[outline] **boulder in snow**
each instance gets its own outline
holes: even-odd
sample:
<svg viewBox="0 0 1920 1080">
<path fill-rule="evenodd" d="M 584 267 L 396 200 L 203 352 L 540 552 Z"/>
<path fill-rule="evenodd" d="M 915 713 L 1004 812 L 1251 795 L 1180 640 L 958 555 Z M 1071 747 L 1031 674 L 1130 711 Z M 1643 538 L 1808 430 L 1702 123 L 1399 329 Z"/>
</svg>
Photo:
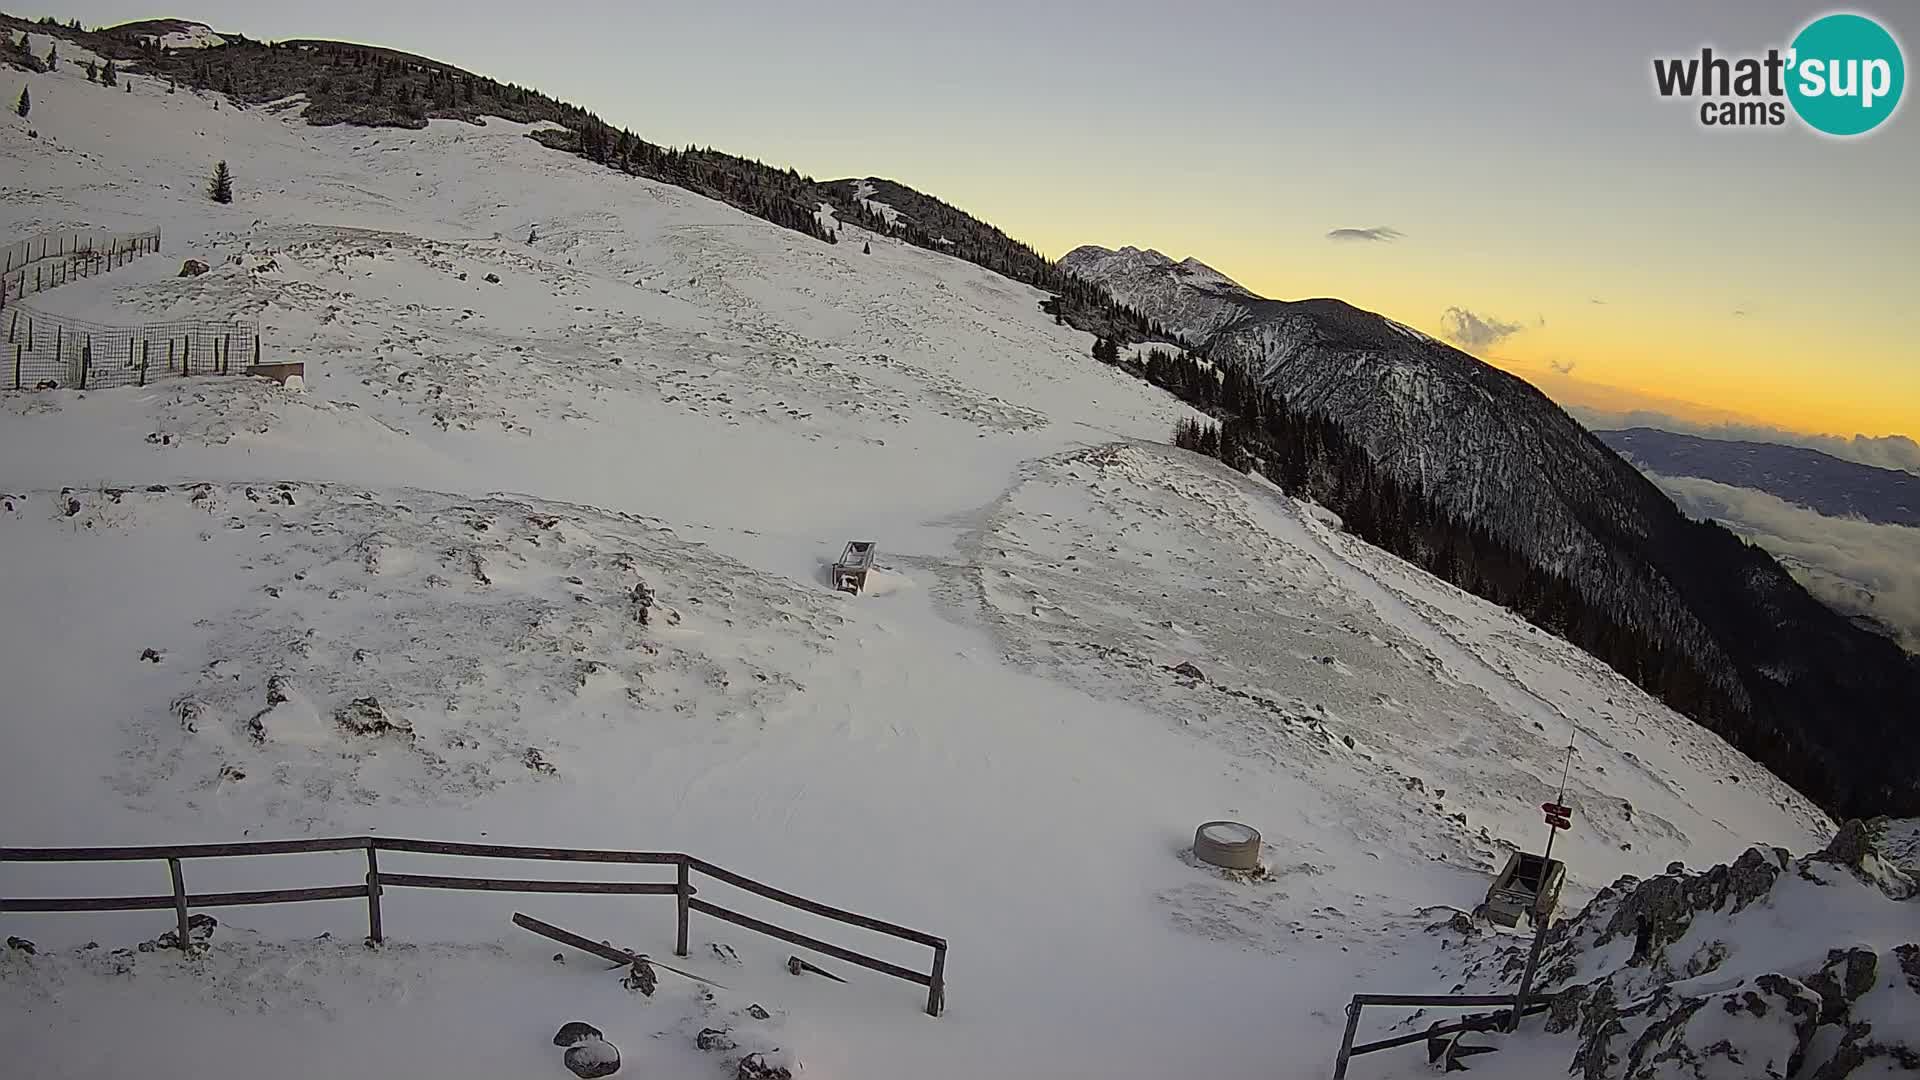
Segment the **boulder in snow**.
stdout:
<svg viewBox="0 0 1920 1080">
<path fill-rule="evenodd" d="M 603 1040 L 603 1033 L 597 1028 L 584 1022 L 570 1021 L 562 1025 L 553 1038 L 554 1046 L 571 1047 L 577 1043 L 589 1040 Z"/>
<path fill-rule="evenodd" d="M 586 1080 L 611 1075 L 620 1069 L 620 1056 L 616 1047 L 600 1038 L 592 1038 L 575 1043 L 566 1050 L 563 1060 L 567 1068 L 577 1076 Z"/>
<path fill-rule="evenodd" d="M 742 1058 L 736 1070 L 736 1080 L 792 1080 L 793 1073 L 790 1068 L 770 1062 L 764 1054 L 754 1053 Z"/>
<path fill-rule="evenodd" d="M 370 696 L 354 699 L 334 712 L 336 721 L 342 727 L 355 734 L 373 736 L 396 732 L 403 734 L 411 734 L 411 727 L 406 721 L 391 717 L 384 710 L 377 697 Z"/>
<path fill-rule="evenodd" d="M 210 272 L 210 266 L 204 261 L 189 259 L 184 262 L 177 277 L 196 277 Z"/>
</svg>

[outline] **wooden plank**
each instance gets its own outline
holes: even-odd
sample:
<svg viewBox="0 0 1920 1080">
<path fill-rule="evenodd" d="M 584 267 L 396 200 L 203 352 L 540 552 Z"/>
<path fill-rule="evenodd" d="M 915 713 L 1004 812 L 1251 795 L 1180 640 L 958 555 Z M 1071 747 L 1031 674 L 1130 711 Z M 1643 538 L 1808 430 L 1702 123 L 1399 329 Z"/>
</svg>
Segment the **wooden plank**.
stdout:
<svg viewBox="0 0 1920 1080">
<path fill-rule="evenodd" d="M 645 895 L 676 895 L 679 887 L 673 883 L 599 881 L 568 881 L 533 879 L 505 879 L 409 874 L 385 872 L 378 877 L 382 885 L 435 889 L 538 893 L 616 894 Z"/>
<path fill-rule="evenodd" d="M 646 954 L 637 954 L 596 942 L 564 929 L 516 912 L 512 918 L 515 925 L 605 959 L 617 965 L 630 965 L 642 959 L 650 965 L 723 989 L 728 987 L 698 975 L 661 963 Z"/>
<path fill-rule="evenodd" d="M 689 878 L 689 867 L 687 861 L 683 859 L 677 864 L 676 894 L 677 894 L 676 956 L 687 957 L 689 948 L 689 908 L 688 903 L 693 891 Z"/>
<path fill-rule="evenodd" d="M 0 862 L 83 862 L 208 858 L 361 849 L 368 845 L 368 837 L 339 837 L 296 840 L 249 842 L 244 843 L 113 847 L 49 848 L 0 848 Z"/>
<path fill-rule="evenodd" d="M 181 865 L 177 858 L 171 858 L 167 860 L 171 878 L 177 918 L 178 947 L 184 951 L 190 947 L 188 902 L 185 890 Z"/>
<path fill-rule="evenodd" d="M 366 876 L 366 888 L 369 906 L 369 940 L 375 943 L 383 942 L 382 914 L 380 905 L 381 887 L 381 876 L 378 868 L 377 848 L 370 842 L 366 848 L 367 871 Z"/>
<path fill-rule="evenodd" d="M 676 864 L 687 856 L 676 853 L 534 847 L 487 844 L 457 843 L 388 837 L 373 837 L 372 842 L 382 850 L 510 859 L 595 862 L 634 864 Z"/>
<path fill-rule="evenodd" d="M 932 976 L 880 960 L 801 934 L 797 933 L 695 898 L 688 902 L 692 909 L 757 932 L 872 970 L 924 986 L 931 986 Z"/>
<path fill-rule="evenodd" d="M 69 912 L 172 909 L 175 905 L 175 899 L 171 894 L 156 896 L 104 897 L 88 898 L 0 898 L 0 912 Z"/>
<path fill-rule="evenodd" d="M 933 964 L 930 977 L 928 1000 L 926 1010 L 929 1015 L 937 1018 L 943 1014 L 945 996 L 944 971 L 946 956 L 945 945 L 935 948 Z"/>
<path fill-rule="evenodd" d="M 359 899 L 367 896 L 367 888 L 363 883 L 345 886 L 215 893 L 192 895 L 187 898 L 191 907 L 213 907 L 254 905 L 344 899 Z"/>
<path fill-rule="evenodd" d="M 612 963 L 626 965 L 635 961 L 635 954 L 591 940 L 558 927 L 516 912 L 511 919 L 514 924 L 562 943 L 605 959 Z"/>
<path fill-rule="evenodd" d="M 1515 995 L 1420 995 L 1358 994 L 1351 1000 L 1362 1005 L 1399 1005 L 1460 1007 L 1513 1006 Z"/>
<path fill-rule="evenodd" d="M 1502 1029 L 1492 1028 L 1466 1021 L 1458 1021 L 1452 1023 L 1359 1045 L 1352 1047 L 1349 1056 L 1358 1056 L 1464 1031 L 1493 1034 Z M 1546 1011 L 1550 1006 L 1550 1002 L 1538 1002 L 1527 1007 L 1523 1015 L 1532 1015 Z"/>
<path fill-rule="evenodd" d="M 944 939 L 905 927 L 823 904 L 768 886 L 694 857 L 689 857 L 689 864 L 693 869 L 750 892 L 817 915 L 936 948 L 943 948 L 946 944 Z"/>
</svg>

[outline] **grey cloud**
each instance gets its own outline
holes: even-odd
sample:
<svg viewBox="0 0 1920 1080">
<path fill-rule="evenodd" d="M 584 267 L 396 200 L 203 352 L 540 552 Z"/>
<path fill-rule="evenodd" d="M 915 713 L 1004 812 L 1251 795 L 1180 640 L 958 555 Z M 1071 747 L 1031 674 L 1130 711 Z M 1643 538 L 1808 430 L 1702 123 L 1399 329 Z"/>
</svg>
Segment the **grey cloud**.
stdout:
<svg viewBox="0 0 1920 1080">
<path fill-rule="evenodd" d="M 1354 241 L 1365 242 L 1391 242 L 1403 237 L 1404 233 L 1392 227 L 1380 226 L 1364 228 L 1336 228 L 1326 234 L 1327 239 L 1335 241 L 1350 242 Z"/>
<path fill-rule="evenodd" d="M 1609 302 L 1598 298 L 1590 298 L 1589 303 L 1595 305 L 1605 305 Z"/>
<path fill-rule="evenodd" d="M 1556 372 L 1562 375 L 1569 375 L 1574 371 L 1577 366 L 1577 361 L 1550 361 L 1550 367 Z"/>
<path fill-rule="evenodd" d="M 1633 427 L 1648 427 L 1680 433 L 1730 440 L 1756 441 L 1808 447 L 1848 461 L 1920 474 L 1920 444 L 1907 435 L 1893 434 L 1877 437 L 1855 434 L 1850 438 L 1834 435 L 1801 432 L 1768 425 L 1710 424 L 1687 420 L 1652 410 L 1608 411 L 1575 405 L 1567 410 L 1591 430 L 1609 430 Z"/>
<path fill-rule="evenodd" d="M 1522 324 L 1504 322 L 1491 316 L 1482 317 L 1469 310 L 1458 307 L 1449 307 L 1442 316 L 1446 336 L 1457 343 L 1472 348 L 1482 348 L 1495 345 L 1525 328 Z"/>
<path fill-rule="evenodd" d="M 1686 512 L 1696 517 L 1718 519 L 1771 553 L 1817 597 L 1843 614 L 1869 616 L 1893 628 L 1908 651 L 1920 650 L 1920 528 L 1871 523 L 1860 519 L 1829 517 L 1758 490 L 1726 485 L 1703 479 L 1649 474 Z"/>
</svg>

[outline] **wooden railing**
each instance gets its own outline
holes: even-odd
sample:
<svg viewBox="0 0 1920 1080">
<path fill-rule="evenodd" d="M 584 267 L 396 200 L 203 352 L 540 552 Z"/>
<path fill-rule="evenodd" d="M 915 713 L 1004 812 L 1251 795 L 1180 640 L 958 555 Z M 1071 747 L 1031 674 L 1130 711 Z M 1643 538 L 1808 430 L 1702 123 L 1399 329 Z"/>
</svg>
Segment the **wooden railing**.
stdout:
<svg viewBox="0 0 1920 1080">
<path fill-rule="evenodd" d="M 1452 1008 L 1494 1007 L 1514 1010 L 1520 1005 L 1517 995 L 1427 995 L 1355 994 L 1346 1009 L 1347 1020 L 1342 1043 L 1336 1059 L 1333 1075 L 1334 1080 L 1345 1080 L 1350 1058 L 1470 1030 L 1479 1030 L 1472 1021 L 1458 1022 L 1356 1045 L 1354 1043 L 1363 1009 L 1367 1006 L 1410 1006 Z M 1519 1008 L 1519 1016 L 1530 1015 L 1547 1010 L 1550 1002 L 1536 1001 Z M 1517 1023 L 1518 1015 L 1511 1018 Z"/>
<path fill-rule="evenodd" d="M 291 903 L 364 898 L 368 905 L 368 936 L 373 943 L 384 940 L 380 897 L 386 887 L 538 893 L 669 895 L 677 897 L 676 956 L 687 956 L 690 913 L 696 912 L 927 988 L 926 1013 L 938 1017 L 944 1009 L 944 972 L 947 944 L 942 938 L 800 897 L 683 853 L 553 848 L 446 842 L 388 837 L 359 836 L 224 844 L 62 848 L 0 848 L 0 861 L 69 863 L 154 860 L 167 862 L 173 887 L 169 895 L 94 897 L 0 897 L 0 912 L 70 912 L 174 909 L 180 948 L 189 947 L 189 913 L 193 908 Z M 365 852 L 367 869 L 363 883 L 342 886 L 192 894 L 186 891 L 182 864 L 184 860 L 357 850 Z M 932 948 L 931 970 L 923 973 L 766 922 L 699 898 L 691 877 L 697 873 L 807 913 Z M 675 866 L 677 879 L 671 882 L 581 881 L 430 875 L 381 871 L 378 856 L 381 851 L 496 859 Z"/>
</svg>

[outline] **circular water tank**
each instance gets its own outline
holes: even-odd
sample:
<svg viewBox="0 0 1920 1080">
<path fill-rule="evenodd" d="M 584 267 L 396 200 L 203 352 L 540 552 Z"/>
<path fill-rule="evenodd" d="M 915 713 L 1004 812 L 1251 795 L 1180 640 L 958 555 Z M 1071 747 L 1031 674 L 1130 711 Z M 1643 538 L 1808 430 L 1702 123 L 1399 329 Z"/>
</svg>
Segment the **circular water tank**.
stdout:
<svg viewBox="0 0 1920 1080">
<path fill-rule="evenodd" d="M 1209 864 L 1224 868 L 1238 870 L 1258 870 L 1261 841 L 1258 831 L 1247 825 L 1226 821 L 1213 821 L 1201 825 L 1196 831 L 1193 848 L 1196 857 Z"/>
</svg>

